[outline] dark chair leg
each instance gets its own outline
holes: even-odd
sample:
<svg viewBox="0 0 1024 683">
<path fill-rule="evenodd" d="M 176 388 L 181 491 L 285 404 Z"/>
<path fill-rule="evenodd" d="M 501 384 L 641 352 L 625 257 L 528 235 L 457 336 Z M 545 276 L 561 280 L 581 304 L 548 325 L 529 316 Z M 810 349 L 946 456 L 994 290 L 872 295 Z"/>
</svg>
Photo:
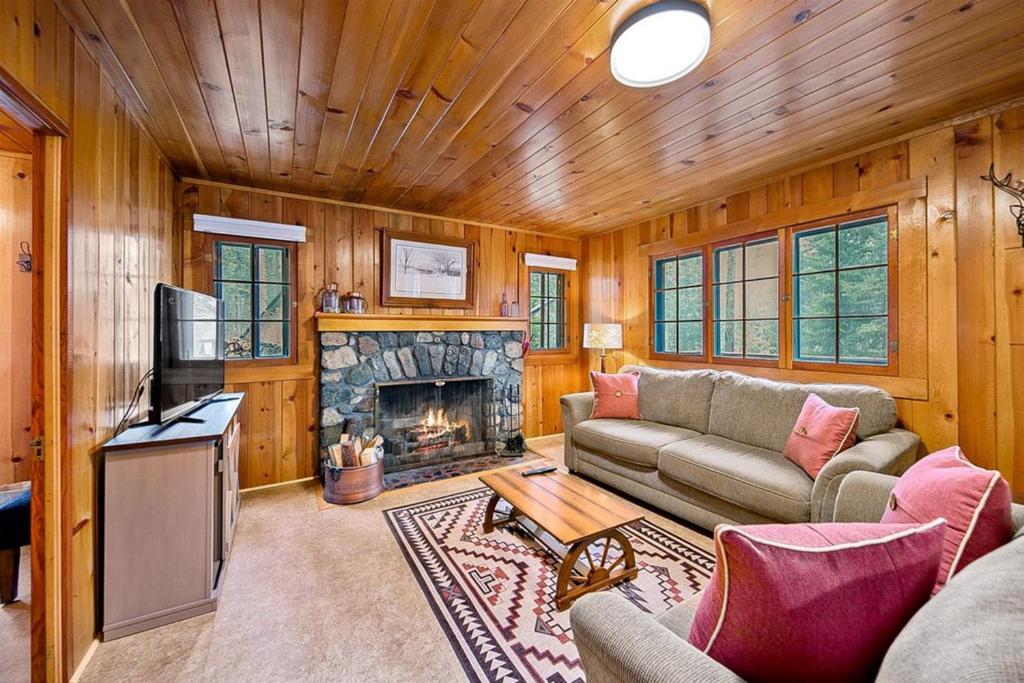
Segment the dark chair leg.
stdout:
<svg viewBox="0 0 1024 683">
<path fill-rule="evenodd" d="M 13 603 L 17 598 L 21 549 L 19 547 L 0 549 L 0 604 L 6 604 Z"/>
</svg>

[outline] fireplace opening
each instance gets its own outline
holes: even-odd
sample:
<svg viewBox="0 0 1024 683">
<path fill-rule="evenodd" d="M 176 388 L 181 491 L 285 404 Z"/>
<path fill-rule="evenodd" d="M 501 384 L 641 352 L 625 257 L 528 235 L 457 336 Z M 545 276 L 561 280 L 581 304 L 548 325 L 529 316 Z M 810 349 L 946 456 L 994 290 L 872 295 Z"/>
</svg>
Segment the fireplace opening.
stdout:
<svg viewBox="0 0 1024 683">
<path fill-rule="evenodd" d="M 458 460 L 494 452 L 494 439 L 489 410 L 492 405 L 493 379 L 471 377 L 451 379 L 378 383 L 376 387 L 375 416 L 376 431 L 384 438 L 384 471 L 389 472 Z"/>
</svg>

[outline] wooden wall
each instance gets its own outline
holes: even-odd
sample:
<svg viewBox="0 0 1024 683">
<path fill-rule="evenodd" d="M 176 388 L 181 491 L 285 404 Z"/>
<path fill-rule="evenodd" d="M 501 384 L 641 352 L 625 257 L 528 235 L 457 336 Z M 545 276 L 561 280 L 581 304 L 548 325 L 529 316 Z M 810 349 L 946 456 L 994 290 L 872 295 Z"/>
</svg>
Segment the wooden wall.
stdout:
<svg viewBox="0 0 1024 683">
<path fill-rule="evenodd" d="M 902 424 L 920 434 L 930 451 L 959 443 L 974 462 L 986 467 L 998 467 L 1018 491 L 1024 490 L 1024 273 L 1024 255 L 1006 197 L 980 178 L 994 160 L 998 174 L 1012 172 L 1024 180 L 1024 109 L 1014 109 L 957 125 L 938 129 L 840 161 L 783 178 L 769 184 L 586 239 L 582 244 L 584 320 L 623 321 L 626 348 L 614 355 L 612 368 L 630 362 L 685 368 L 694 364 L 649 361 L 648 267 L 650 253 L 835 215 L 850 209 L 897 204 L 899 216 L 899 377 L 735 367 L 740 372 L 806 381 L 855 381 L 881 386 L 897 397 Z M 596 354 L 582 356 L 581 371 L 596 367 Z"/>
<path fill-rule="evenodd" d="M 29 480 L 31 473 L 31 461 L 29 457 L 29 443 L 32 437 L 31 403 L 29 399 L 32 395 L 31 348 L 21 342 L 32 329 L 32 274 L 20 271 L 16 264 L 21 242 L 32 243 L 32 160 L 24 155 L 13 155 L 0 151 L 0 291 L 5 292 L 0 311 L 0 373 L 6 379 L 0 390 L 0 484 Z"/>
<path fill-rule="evenodd" d="M 52 0 L 24 0 L 0 3 L 0 64 L 49 105 L 70 126 L 67 255 L 67 356 L 65 360 L 68 452 L 64 467 L 66 527 L 71 535 L 65 554 L 65 632 L 64 658 L 68 673 L 73 672 L 94 639 L 96 623 L 96 583 L 98 448 L 110 435 L 129 402 L 137 380 L 150 364 L 152 290 L 157 281 L 180 281 L 180 239 L 173 226 L 174 176 L 154 144 L 139 128 L 83 43 L 75 37 Z"/>
<path fill-rule="evenodd" d="M 298 246 L 298 292 L 299 312 L 298 357 L 295 365 L 229 368 L 227 379 L 232 390 L 247 391 L 240 474 L 242 487 L 265 485 L 314 475 L 318 414 L 317 345 L 314 315 L 319 290 L 328 282 L 338 282 L 341 291 L 359 290 L 367 299 L 370 313 L 394 315 L 408 314 L 497 316 L 503 291 L 510 302 L 519 299 L 525 313 L 528 296 L 526 270 L 521 254 L 528 252 L 579 257 L 579 242 L 398 212 L 352 206 L 324 200 L 187 181 L 178 187 L 180 214 L 184 236 L 184 287 L 205 291 L 212 290 L 212 239 L 191 229 L 191 216 L 196 213 L 306 225 L 308 243 Z M 477 305 L 471 309 L 429 309 L 383 308 L 379 303 L 379 231 L 380 227 L 429 234 L 455 236 L 477 240 Z M 577 352 L 561 357 L 535 357 L 527 360 L 524 376 L 524 430 L 529 436 L 556 433 L 562 430 L 558 397 L 581 387 Z M 579 306 L 575 273 L 568 278 L 570 306 Z M 572 347 L 579 346 L 577 330 Z"/>
</svg>

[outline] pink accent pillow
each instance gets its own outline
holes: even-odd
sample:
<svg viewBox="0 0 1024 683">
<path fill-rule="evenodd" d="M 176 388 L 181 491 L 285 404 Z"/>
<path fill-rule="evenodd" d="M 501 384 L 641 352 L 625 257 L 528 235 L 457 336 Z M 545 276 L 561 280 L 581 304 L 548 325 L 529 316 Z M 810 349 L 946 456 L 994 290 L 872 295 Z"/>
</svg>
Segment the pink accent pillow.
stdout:
<svg viewBox="0 0 1024 683">
<path fill-rule="evenodd" d="M 944 522 L 940 519 L 925 525 L 837 524 L 799 524 L 743 526 L 720 525 L 715 531 L 716 567 L 699 605 L 688 637 L 691 644 L 744 679 L 762 681 L 870 681 L 891 643 L 916 611 L 928 600 L 941 559 Z"/>
<path fill-rule="evenodd" d="M 854 445 L 859 417 L 859 409 L 842 408 L 832 406 L 812 392 L 807 398 L 784 448 L 783 455 L 798 465 L 813 478 L 816 478 L 821 469 L 838 453 Z"/>
<path fill-rule="evenodd" d="M 921 523 L 939 517 L 947 519 L 942 563 L 933 592 L 937 593 L 953 575 L 978 558 L 1008 542 L 1013 534 L 1010 487 L 998 472 L 984 469 L 970 463 L 959 447 L 954 446 L 927 456 L 910 467 L 897 482 L 890 497 L 890 502 L 882 517 L 882 523 Z"/>
<path fill-rule="evenodd" d="M 638 388 L 640 373 L 636 371 L 617 374 L 608 374 L 591 371 L 590 375 L 594 391 L 594 402 L 591 418 L 641 419 L 638 400 Z"/>
</svg>

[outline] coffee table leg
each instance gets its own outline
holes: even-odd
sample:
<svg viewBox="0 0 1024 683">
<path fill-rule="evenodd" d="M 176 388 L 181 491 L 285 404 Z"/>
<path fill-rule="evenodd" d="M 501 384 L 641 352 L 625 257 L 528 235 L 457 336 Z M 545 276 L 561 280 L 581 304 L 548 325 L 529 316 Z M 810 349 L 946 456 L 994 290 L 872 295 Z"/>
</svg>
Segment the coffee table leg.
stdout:
<svg viewBox="0 0 1024 683">
<path fill-rule="evenodd" d="M 634 552 L 628 538 L 617 528 L 597 537 L 580 541 L 572 545 L 563 560 L 559 570 L 556 587 L 556 607 L 560 610 L 566 609 L 581 595 L 606 588 L 619 582 L 631 580 L 638 575 Z M 588 552 L 588 548 L 597 545 L 600 554 L 597 560 Z M 619 551 L 613 559 L 610 552 L 613 545 L 618 545 Z M 577 569 L 577 564 L 585 565 L 582 569 Z"/>
<path fill-rule="evenodd" d="M 509 514 L 506 518 L 495 520 L 494 517 L 497 505 L 501 498 L 497 493 L 492 493 L 486 508 L 483 523 L 483 529 L 484 533 L 489 533 L 498 527 L 503 526 L 513 521 L 517 512 L 513 507 Z"/>
</svg>

